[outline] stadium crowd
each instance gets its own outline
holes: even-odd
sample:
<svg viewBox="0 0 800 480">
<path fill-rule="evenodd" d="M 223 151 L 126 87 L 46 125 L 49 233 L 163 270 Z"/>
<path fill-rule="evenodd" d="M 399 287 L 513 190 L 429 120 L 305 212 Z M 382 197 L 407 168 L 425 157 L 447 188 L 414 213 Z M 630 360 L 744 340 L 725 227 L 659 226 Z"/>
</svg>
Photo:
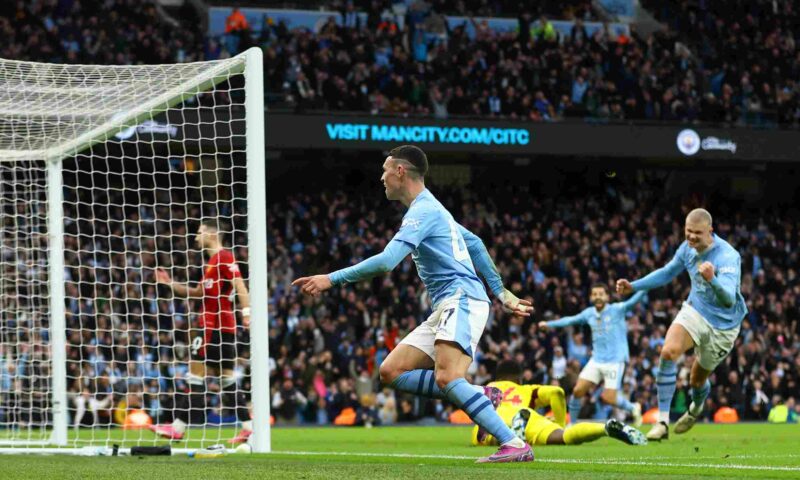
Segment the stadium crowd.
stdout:
<svg viewBox="0 0 800 480">
<path fill-rule="evenodd" d="M 258 29 L 239 19 L 222 38 L 205 38 L 189 9 L 181 10 L 181 21 L 169 22 L 159 15 L 152 3 L 127 0 L 38 0 L 31 2 L 4 2 L 0 8 L 0 29 L 7 40 L 0 48 L 0 57 L 57 62 L 122 64 L 180 62 L 228 57 L 256 44 L 264 49 L 267 98 L 274 108 L 370 112 L 376 114 L 503 117 L 535 121 L 581 118 L 599 120 L 646 120 L 794 126 L 800 123 L 800 56 L 797 49 L 798 9 L 788 0 L 689 5 L 685 2 L 652 2 L 649 7 L 670 27 L 649 36 L 615 36 L 605 27 L 590 37 L 583 25 L 584 18 L 590 18 L 588 2 L 544 2 L 522 8 L 510 2 L 415 2 L 400 17 L 389 0 L 330 3 L 341 10 L 345 19 L 340 26 L 330 20 L 315 33 L 266 19 Z M 499 11 L 506 16 L 515 11 L 519 24 L 516 32 L 498 33 L 479 21 L 470 26 L 477 33 L 471 38 L 466 24 L 450 29 L 443 13 L 474 15 Z M 574 29 L 562 38 L 542 13 L 556 13 L 556 18 L 575 18 Z M 367 12 L 365 23 L 352 13 Z"/>
<path fill-rule="evenodd" d="M 347 266 L 381 250 L 398 226 L 403 212 L 383 202 L 376 210 L 374 197 L 338 191 L 298 194 L 273 202 L 269 209 L 269 290 L 272 409 L 278 423 L 326 424 L 336 421 L 377 424 L 449 418 L 449 405 L 395 394 L 378 384 L 378 366 L 404 335 L 426 318 L 430 304 L 409 257 L 389 275 L 333 291 L 314 301 L 289 286 L 292 278 Z M 120 422 L 129 408 L 144 408 L 155 420 L 170 420 L 176 393 L 185 393 L 191 317 L 199 312 L 199 303 L 174 299 L 154 284 L 154 267 L 171 267 L 177 279 L 199 280 L 204 259 L 191 247 L 197 219 L 219 214 L 227 219 L 243 205 L 186 203 L 178 172 L 172 172 L 170 192 L 107 188 L 68 188 L 65 194 L 67 222 L 65 226 L 65 276 L 69 388 L 75 422 Z M 435 189 L 436 194 L 463 224 L 485 240 L 509 288 L 534 300 L 537 312 L 532 320 L 510 318 L 495 304 L 471 374 L 476 383 L 490 382 L 497 361 L 510 358 L 524 366 L 525 383 L 559 384 L 569 393 L 592 350 L 587 329 L 539 331 L 536 321 L 576 313 L 587 305 L 589 286 L 599 281 L 611 285 L 618 278 L 635 278 L 667 262 L 682 239 L 682 214 L 659 195 L 660 178 L 644 176 L 638 183 L 592 192 L 581 191 L 544 198 L 526 187 L 505 186 L 462 189 Z M 713 389 L 707 412 L 728 405 L 744 420 L 766 419 L 771 408 L 784 403 L 794 410 L 800 372 L 800 288 L 797 223 L 766 212 L 761 217 L 745 219 L 729 204 L 711 210 L 716 213 L 715 231 L 738 248 L 743 256 L 742 290 L 750 310 L 734 350 L 712 377 Z M 5 244 L 2 253 L 4 286 L 1 386 L 7 397 L 0 412 L 2 422 L 33 422 L 46 410 L 47 396 L 30 394 L 47 390 L 47 332 L 20 312 L 48 308 L 14 278 L 45 278 L 45 263 L 18 261 L 19 250 Z M 624 393 L 647 409 L 656 406 L 654 372 L 666 329 L 689 290 L 685 274 L 670 286 L 653 291 L 628 319 L 631 358 L 626 373 Z M 249 392 L 249 339 L 245 330 L 240 330 L 237 369 L 241 387 Z M 220 406 L 218 383 L 211 381 L 208 393 L 208 421 L 230 420 L 230 413 Z M 693 358 L 682 361 L 674 409 L 676 415 L 687 409 L 687 374 Z M 241 226 L 228 240 L 246 275 L 247 252 Z M 585 403 L 582 417 L 603 416 L 609 414 L 594 397 Z"/>
<path fill-rule="evenodd" d="M 330 422 L 345 404 L 355 408 L 362 397 L 369 413 L 377 409 L 380 419 L 401 421 L 428 415 L 446 417 L 448 406 L 393 395 L 377 386 L 377 367 L 402 336 L 425 318 L 428 300 L 408 258 L 392 274 L 367 283 L 333 290 L 317 302 L 300 296 L 287 285 L 295 277 L 340 268 L 380 251 L 400 222 L 401 212 L 376 212 L 369 200 L 338 191 L 315 195 L 297 195 L 270 209 L 271 309 L 271 349 L 275 354 L 274 385 L 279 385 L 277 417 L 282 421 Z M 576 313 L 588 304 L 588 287 L 596 282 L 612 284 L 616 278 L 635 278 L 667 262 L 682 239 L 683 216 L 657 200 L 655 184 L 596 196 L 544 199 L 524 190 L 491 195 L 492 203 L 477 200 L 491 197 L 475 190 L 439 192 L 439 198 L 470 228 L 486 241 L 511 289 L 533 297 L 540 320 Z M 796 270 L 797 225 L 768 216 L 753 221 L 719 215 L 715 232 L 732 242 L 744 255 L 742 291 L 751 309 L 734 352 L 715 373 L 708 412 L 725 405 L 734 408 L 742 419 L 765 419 L 771 407 L 785 401 L 793 408 L 800 372 L 798 324 L 800 285 Z M 570 391 L 592 351 L 587 331 L 540 332 L 532 319 L 524 322 L 505 316 L 496 303 L 472 375 L 479 384 L 491 379 L 494 365 L 501 359 L 512 359 L 525 366 L 525 383 L 556 383 Z M 625 392 L 648 409 L 656 405 L 654 371 L 667 327 L 689 290 L 686 275 L 671 286 L 651 292 L 647 301 L 628 319 L 631 360 L 627 369 Z M 692 358 L 682 361 L 679 392 L 673 406 L 677 414 L 687 409 L 687 377 Z M 584 416 L 608 414 L 593 400 L 585 405 Z"/>
</svg>

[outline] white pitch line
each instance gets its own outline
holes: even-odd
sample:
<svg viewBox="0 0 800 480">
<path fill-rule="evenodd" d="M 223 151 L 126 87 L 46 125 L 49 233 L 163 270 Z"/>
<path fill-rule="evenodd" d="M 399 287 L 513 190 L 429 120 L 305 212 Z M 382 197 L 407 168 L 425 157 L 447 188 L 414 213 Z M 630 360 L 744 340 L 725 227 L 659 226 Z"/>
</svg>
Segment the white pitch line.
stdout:
<svg viewBox="0 0 800 480">
<path fill-rule="evenodd" d="M 784 471 L 800 472 L 800 467 L 761 465 L 724 464 L 690 463 L 670 463 L 611 459 L 607 460 L 578 459 L 538 458 L 535 462 L 544 463 L 569 464 L 623 465 L 634 466 L 651 466 L 676 468 L 702 468 L 748 470 Z M 408 458 L 431 459 L 475 460 L 477 456 L 394 453 L 357 452 L 335 452 L 285 451 L 274 451 L 273 454 L 305 456 L 340 456 L 373 457 Z"/>
</svg>

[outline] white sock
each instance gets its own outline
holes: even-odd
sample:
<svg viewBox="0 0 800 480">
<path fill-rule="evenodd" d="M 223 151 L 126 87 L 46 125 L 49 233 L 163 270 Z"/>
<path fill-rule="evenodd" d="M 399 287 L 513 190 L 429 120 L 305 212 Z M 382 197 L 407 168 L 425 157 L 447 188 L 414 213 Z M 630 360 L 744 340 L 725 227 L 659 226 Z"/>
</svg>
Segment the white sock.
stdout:
<svg viewBox="0 0 800 480">
<path fill-rule="evenodd" d="M 245 430 L 249 431 L 253 431 L 253 427 L 252 420 L 247 420 L 249 421 L 243 421 L 242 424 L 242 429 Z"/>
<path fill-rule="evenodd" d="M 525 446 L 525 442 L 519 438 L 515 436 L 513 439 L 508 442 L 502 445 L 508 445 L 515 448 L 521 448 Z"/>
<path fill-rule="evenodd" d="M 669 422 L 669 412 L 665 412 L 659 411 L 659 422 L 662 422 L 667 424 L 668 426 Z"/>
<path fill-rule="evenodd" d="M 184 433 L 184 432 L 186 428 L 186 423 L 179 419 L 175 419 L 172 423 L 172 428 L 179 433 Z"/>
</svg>

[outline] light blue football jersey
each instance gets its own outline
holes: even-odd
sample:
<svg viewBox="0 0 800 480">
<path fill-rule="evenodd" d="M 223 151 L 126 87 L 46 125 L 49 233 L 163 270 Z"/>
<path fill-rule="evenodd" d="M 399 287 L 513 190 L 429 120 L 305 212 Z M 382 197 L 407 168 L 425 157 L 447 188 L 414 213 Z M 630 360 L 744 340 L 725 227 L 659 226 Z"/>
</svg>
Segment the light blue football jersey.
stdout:
<svg viewBox="0 0 800 480">
<path fill-rule="evenodd" d="M 741 290 L 741 255 L 726 241 L 713 233 L 713 243 L 708 249 L 700 254 L 685 241 L 678 248 L 673 258 L 667 265 L 632 284 L 635 290 L 645 290 L 666 284 L 684 270 L 688 272 L 691 283 L 691 289 L 687 300 L 692 307 L 716 329 L 727 330 L 739 327 L 748 311 Z M 700 264 L 709 261 L 715 268 L 715 278 L 723 289 L 729 292 L 733 298 L 733 305 L 726 307 L 719 300 L 710 283 L 706 281 L 698 271 Z"/>
<path fill-rule="evenodd" d="M 547 323 L 551 327 L 564 327 L 564 326 L 585 324 L 589 326 L 592 332 L 592 358 L 599 363 L 612 363 L 627 362 L 629 358 L 629 348 L 627 334 L 626 314 L 644 296 L 644 292 L 638 292 L 626 301 L 606 305 L 602 311 L 598 312 L 594 306 L 588 307 L 575 316 L 566 317 Z"/>
<path fill-rule="evenodd" d="M 459 288 L 463 294 L 476 300 L 489 301 L 484 285 L 478 277 L 459 227 L 453 217 L 428 189 L 424 189 L 413 201 L 403 218 L 401 227 L 394 238 L 408 244 L 414 248 L 412 255 L 419 275 L 430 295 L 434 310 L 440 301 L 457 293 Z"/>
</svg>

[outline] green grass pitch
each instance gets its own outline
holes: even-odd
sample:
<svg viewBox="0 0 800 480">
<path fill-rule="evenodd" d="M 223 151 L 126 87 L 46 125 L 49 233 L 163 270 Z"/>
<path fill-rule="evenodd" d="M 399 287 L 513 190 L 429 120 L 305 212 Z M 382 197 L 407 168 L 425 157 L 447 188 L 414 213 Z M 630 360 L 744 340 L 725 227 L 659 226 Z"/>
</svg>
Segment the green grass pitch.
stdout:
<svg viewBox="0 0 800 480">
<path fill-rule="evenodd" d="M 147 480 L 193 478 L 238 479 L 270 478 L 281 479 L 359 479 L 376 480 L 388 478 L 451 480 L 464 479 L 509 479 L 538 478 L 548 480 L 630 478 L 634 479 L 701 478 L 800 478 L 800 425 L 737 424 L 733 425 L 699 425 L 683 436 L 673 435 L 670 440 L 641 447 L 631 447 L 609 439 L 578 446 L 535 447 L 536 461 L 528 464 L 476 465 L 474 458 L 491 453 L 490 447 L 468 447 L 469 428 L 441 426 L 425 427 L 351 428 L 275 428 L 272 434 L 273 454 L 237 454 L 215 459 L 191 459 L 185 456 L 161 457 L 80 457 L 60 455 L 7 455 L 0 457 L 4 478 L 83 478 L 117 480 L 126 479 Z M 137 437 L 156 443 L 149 432 L 124 432 L 116 430 L 111 432 L 117 439 Z M 235 431 L 214 429 L 214 437 L 229 438 Z M 194 440 L 174 444 L 180 447 L 194 447 L 200 444 Z M 88 440 L 93 435 L 88 430 L 80 432 L 81 438 Z"/>
</svg>

